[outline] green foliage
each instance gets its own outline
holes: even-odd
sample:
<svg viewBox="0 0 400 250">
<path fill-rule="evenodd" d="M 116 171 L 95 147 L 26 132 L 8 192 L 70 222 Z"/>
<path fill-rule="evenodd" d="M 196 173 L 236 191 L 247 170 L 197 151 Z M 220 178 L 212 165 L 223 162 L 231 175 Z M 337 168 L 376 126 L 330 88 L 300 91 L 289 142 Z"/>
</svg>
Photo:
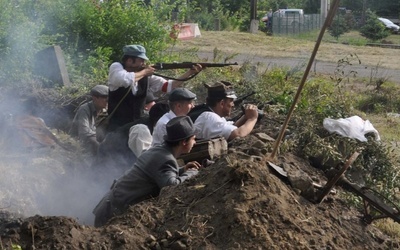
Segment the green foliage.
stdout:
<svg viewBox="0 0 400 250">
<path fill-rule="evenodd" d="M 71 74 L 75 85 L 80 85 L 80 84 L 88 86 L 94 86 L 98 84 L 107 84 L 106 80 L 108 77 L 108 68 L 111 62 L 110 58 L 112 53 L 111 48 L 107 48 L 97 47 L 94 51 L 90 51 L 88 58 L 81 65 L 82 69 L 75 69 L 74 65 L 70 65 L 71 70 L 75 70 L 76 74 Z"/>
<path fill-rule="evenodd" d="M 367 43 L 368 42 L 364 39 L 351 38 L 350 39 L 349 38 L 347 42 L 349 45 L 360 46 L 365 46 Z"/>
<path fill-rule="evenodd" d="M 196 2 L 191 2 L 191 7 L 188 17 L 193 21 L 199 24 L 199 28 L 206 30 L 217 30 L 218 26 L 220 30 L 237 30 L 243 22 L 243 18 L 247 18 L 239 12 L 227 9 L 223 7 L 221 1 L 217 0 L 218 1 L 213 1 L 207 5 L 204 5 L 204 2 L 202 2 L 196 6 Z"/>
<path fill-rule="evenodd" d="M 161 17 L 163 13 L 169 12 L 176 6 L 159 1 L 149 8 L 139 1 L 126 2 L 117 0 L 104 1 L 100 2 L 81 0 L 50 0 L 36 1 L 22 0 L 17 3 L 12 1 L 0 0 L 0 65 L 2 69 L 0 76 L 0 83 L 13 82 L 32 78 L 31 71 L 34 61 L 34 55 L 38 51 L 54 44 L 60 45 L 65 55 L 69 73 L 72 79 L 76 80 L 83 76 L 85 77 L 91 76 L 87 82 L 104 82 L 107 76 L 105 72 L 110 62 L 119 60 L 122 53 L 122 47 L 127 44 L 141 44 L 146 47 L 148 56 L 153 60 L 166 61 L 168 55 L 163 54 L 168 44 L 172 41 L 169 37 L 168 23 L 160 25 L 160 21 L 165 21 L 169 15 Z M 182 1 L 175 1 L 176 5 Z"/>
<path fill-rule="evenodd" d="M 166 40 L 169 31 L 159 24 L 160 20 L 154 15 L 155 10 L 135 1 L 124 3 L 117 0 L 106 1 L 96 4 L 89 1 L 77 0 L 65 1 L 67 0 L 50 1 L 47 7 L 45 5 L 41 11 L 45 26 L 43 34 L 47 35 L 56 34 L 62 34 L 64 35 L 56 38 L 57 43 L 62 44 L 64 49 L 70 52 L 75 51 L 85 56 L 84 59 L 88 56 L 87 51 L 93 50 L 98 47 L 108 47 L 112 49 L 111 60 L 119 60 L 122 47 L 127 44 L 141 44 L 145 46 L 148 52 L 149 58 L 155 58 L 158 51 L 164 50 L 166 46 Z M 59 9 L 68 9 L 68 11 L 60 12 Z"/>
<path fill-rule="evenodd" d="M 329 34 L 334 37 L 338 40 L 341 35 L 349 31 L 349 28 L 345 19 L 344 15 L 338 14 L 334 17 L 334 18 L 329 28 L 328 29 Z"/>
<path fill-rule="evenodd" d="M 22 250 L 22 247 L 20 245 L 16 244 L 12 244 L 12 246 L 11 244 L 12 250 Z"/>
<path fill-rule="evenodd" d="M 377 91 L 369 91 L 363 94 L 363 97 L 358 100 L 357 107 L 358 109 L 364 112 L 373 113 L 378 113 L 383 114 L 393 112 L 397 113 L 400 109 L 400 101 L 398 97 L 400 92 L 396 86 L 383 86 Z"/>
<path fill-rule="evenodd" d="M 2 69 L 0 73 L 0 85 L 6 85 L 15 83 L 25 79 L 31 79 L 31 74 L 30 74 L 33 64 L 33 56 L 35 51 L 38 47 L 37 39 L 41 30 L 41 26 L 35 23 L 34 15 L 32 13 L 32 3 L 28 0 L 16 2 L 4 0 L 0 0 L 0 68 Z"/>
<path fill-rule="evenodd" d="M 386 30 L 384 25 L 378 20 L 376 14 L 369 10 L 368 9 L 366 13 L 367 15 L 366 22 L 364 26 L 361 27 L 360 32 L 361 35 L 372 41 L 375 41 L 380 40 L 389 36 L 390 32 Z"/>
<path fill-rule="evenodd" d="M 370 8 L 372 10 L 377 13 L 381 16 L 397 16 L 399 15 L 400 3 L 399 1 L 387 0 L 372 1 L 360 0 L 341 0 L 340 5 L 340 6 L 344 6 L 348 9 L 353 11 L 354 12 L 360 12 L 366 7 Z"/>
<path fill-rule="evenodd" d="M 192 4 L 189 2 L 185 0 L 167 0 L 169 1 L 161 0 L 150 0 L 152 1 L 148 1 L 147 5 L 153 10 L 154 14 L 159 22 L 164 22 L 168 23 L 171 20 L 180 23 L 186 21 L 184 20 L 188 18 L 188 12 Z M 176 17 L 172 15 L 177 13 Z M 190 20 L 185 20 L 188 21 Z"/>
<path fill-rule="evenodd" d="M 320 100 L 311 97 L 316 96 L 315 92 L 308 91 L 304 93 L 313 105 L 308 105 L 308 112 L 301 112 L 301 110 L 297 110 L 294 120 L 298 127 L 306 128 L 302 129 L 297 128 L 298 153 L 309 159 L 315 166 L 325 170 L 336 167 L 339 163 L 344 162 L 356 151 L 362 153 L 353 164 L 351 169 L 347 171 L 347 176 L 362 176 L 352 180 L 360 182 L 360 185 L 364 185 L 372 187 L 376 187 L 387 196 L 393 195 L 392 191 L 394 187 L 399 187 L 400 183 L 397 178 L 389 178 L 398 171 L 395 166 L 398 164 L 399 157 L 394 155 L 389 146 L 377 141 L 372 137 L 367 135 L 368 141 L 362 142 L 334 134 L 329 134 L 322 126 L 323 119 L 330 117 L 334 119 L 343 118 L 353 115 L 351 111 L 351 107 L 353 100 L 349 98 L 337 98 L 334 93 L 326 90 L 323 96 L 320 95 Z M 347 106 L 348 111 L 344 112 Z M 345 99 L 345 102 L 339 101 Z"/>
</svg>

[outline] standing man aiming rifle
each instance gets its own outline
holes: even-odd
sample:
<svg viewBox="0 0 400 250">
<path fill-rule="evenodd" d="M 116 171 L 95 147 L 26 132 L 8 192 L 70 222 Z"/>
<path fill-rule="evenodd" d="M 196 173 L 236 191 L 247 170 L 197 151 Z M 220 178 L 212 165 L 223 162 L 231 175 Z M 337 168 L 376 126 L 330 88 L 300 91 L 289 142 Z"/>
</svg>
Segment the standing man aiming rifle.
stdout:
<svg viewBox="0 0 400 250">
<path fill-rule="evenodd" d="M 112 131 L 121 126 L 140 118 L 143 115 L 146 97 L 149 92 L 154 93 L 159 91 L 168 92 L 182 85 L 182 80 L 186 79 L 198 73 L 202 70 L 202 66 L 198 64 L 193 65 L 185 74 L 175 80 L 168 80 L 162 77 L 154 75 L 155 68 L 149 66 L 145 66 L 145 61 L 149 60 L 146 55 L 146 51 L 144 47 L 140 45 L 127 45 L 123 47 L 123 56 L 120 62 L 115 62 L 110 66 L 109 71 L 108 83 L 109 89 L 109 99 L 108 104 L 109 122 L 107 130 Z"/>
</svg>

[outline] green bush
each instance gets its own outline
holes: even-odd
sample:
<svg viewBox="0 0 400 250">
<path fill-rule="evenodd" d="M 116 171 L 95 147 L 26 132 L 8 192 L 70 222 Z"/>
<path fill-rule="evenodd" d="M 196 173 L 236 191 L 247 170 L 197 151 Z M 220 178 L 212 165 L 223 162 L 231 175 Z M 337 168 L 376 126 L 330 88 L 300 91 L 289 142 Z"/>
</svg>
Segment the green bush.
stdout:
<svg viewBox="0 0 400 250">
<path fill-rule="evenodd" d="M 2 71 L 0 75 L 0 83 L 12 82 L 31 79 L 31 70 L 34 63 L 34 56 L 36 52 L 51 45 L 60 45 L 66 58 L 67 67 L 72 80 L 78 79 L 84 75 L 88 82 L 104 82 L 105 73 L 110 62 L 119 60 L 122 54 L 122 47 L 127 44 L 141 44 L 146 47 L 148 56 L 153 61 L 166 61 L 169 55 L 163 53 L 172 40 L 169 36 L 170 26 L 168 22 L 161 26 L 159 21 L 165 21 L 168 17 L 160 18 L 161 13 L 169 12 L 175 5 L 169 5 L 160 1 L 156 6 L 149 7 L 138 1 L 127 2 L 116 0 L 112 0 L 100 2 L 81 0 L 44 0 L 39 2 L 27 0 L 15 1 L 0 0 L 0 64 Z"/>
<path fill-rule="evenodd" d="M 329 34 L 337 39 L 343 34 L 349 31 L 350 29 L 350 28 L 347 23 L 344 15 L 340 14 L 339 14 L 335 16 L 329 28 L 328 29 Z"/>
<path fill-rule="evenodd" d="M 127 44 L 141 44 L 145 46 L 148 51 L 149 58 L 157 58 L 158 52 L 166 49 L 166 44 L 169 32 L 164 26 L 159 25 L 160 20 L 156 16 L 153 9 L 135 1 L 127 3 L 122 3 L 117 0 L 103 1 L 105 2 L 95 4 L 94 2 L 81 0 L 60 0 L 56 1 L 50 1 L 47 6 L 42 6 L 41 12 L 45 27 L 43 33 L 44 35 L 64 34 L 56 39 L 57 43 L 61 44 L 64 49 L 71 53 L 78 52 L 87 57 L 89 52 L 98 47 L 108 47 L 112 49 L 111 60 L 120 60 L 122 47 Z M 60 12 L 59 9 L 68 9 L 68 11 Z"/>
<path fill-rule="evenodd" d="M 33 57 L 39 46 L 37 41 L 42 27 L 35 22 L 32 7 L 32 1 L 27 0 L 15 2 L 15 1 L 0 0 L 0 66 L 1 70 L 0 75 L 0 85 L 13 85 L 24 80 L 31 80 L 32 78 L 30 73 L 34 64 Z"/>
<path fill-rule="evenodd" d="M 385 26 L 379 21 L 377 15 L 368 9 L 366 12 L 366 21 L 365 25 L 361 27 L 360 32 L 361 35 L 372 41 L 375 41 L 383 39 L 389 36 L 390 32 L 386 30 Z"/>
</svg>

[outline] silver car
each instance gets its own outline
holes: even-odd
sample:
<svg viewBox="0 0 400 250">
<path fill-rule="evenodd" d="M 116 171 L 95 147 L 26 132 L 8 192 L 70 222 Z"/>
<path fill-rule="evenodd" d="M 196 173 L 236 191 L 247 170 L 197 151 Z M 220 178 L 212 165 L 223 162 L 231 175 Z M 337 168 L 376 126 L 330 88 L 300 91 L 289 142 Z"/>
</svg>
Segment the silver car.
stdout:
<svg viewBox="0 0 400 250">
<path fill-rule="evenodd" d="M 388 29 L 393 33 L 399 33 L 399 28 L 400 28 L 399 26 L 395 24 L 391 21 L 389 19 L 383 18 L 379 17 L 381 18 L 377 18 L 385 25 L 385 27 Z"/>
</svg>

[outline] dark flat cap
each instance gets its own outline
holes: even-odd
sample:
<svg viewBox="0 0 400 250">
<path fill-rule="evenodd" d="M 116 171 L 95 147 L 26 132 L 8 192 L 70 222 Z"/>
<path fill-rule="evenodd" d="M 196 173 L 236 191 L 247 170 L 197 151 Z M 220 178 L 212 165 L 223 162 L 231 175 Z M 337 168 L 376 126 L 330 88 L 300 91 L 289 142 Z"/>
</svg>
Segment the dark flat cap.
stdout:
<svg viewBox="0 0 400 250">
<path fill-rule="evenodd" d="M 236 99 L 237 97 L 234 91 L 233 87 L 231 83 L 226 81 L 218 81 L 218 82 L 211 84 L 204 84 L 208 91 L 208 97 L 211 98 L 218 99 L 229 98 Z"/>
<path fill-rule="evenodd" d="M 90 94 L 90 95 L 95 96 L 108 96 L 109 89 L 108 86 L 104 85 L 97 85 L 91 89 Z"/>
<path fill-rule="evenodd" d="M 195 134 L 195 128 L 191 119 L 187 116 L 179 116 L 171 119 L 166 125 L 166 127 L 167 135 L 164 136 L 164 140 L 170 142 L 176 142 L 189 138 Z"/>
<path fill-rule="evenodd" d="M 146 55 L 146 51 L 144 47 L 140 45 L 127 45 L 123 47 L 123 53 L 124 55 L 133 56 L 141 58 L 145 60 L 149 60 L 147 56 Z"/>
<path fill-rule="evenodd" d="M 185 88 L 176 88 L 170 92 L 168 100 L 171 102 L 181 101 L 188 100 L 195 100 L 196 98 L 196 94 Z"/>
</svg>

